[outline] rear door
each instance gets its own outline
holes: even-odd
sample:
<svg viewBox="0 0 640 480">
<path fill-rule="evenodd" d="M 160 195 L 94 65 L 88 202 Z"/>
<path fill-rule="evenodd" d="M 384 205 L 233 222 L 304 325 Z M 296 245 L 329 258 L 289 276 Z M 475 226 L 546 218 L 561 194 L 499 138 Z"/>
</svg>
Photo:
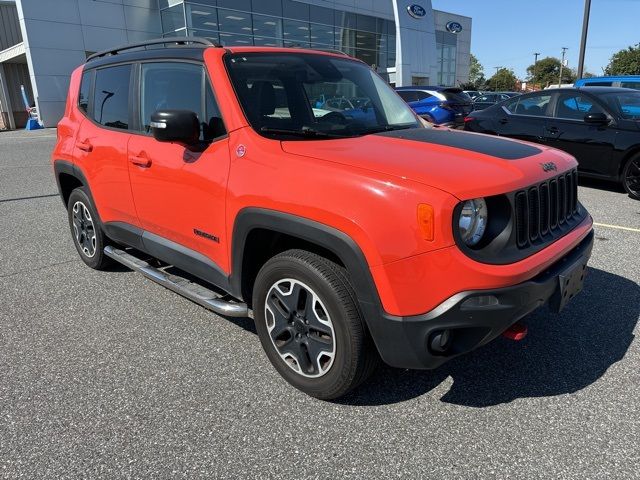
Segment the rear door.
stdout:
<svg viewBox="0 0 640 480">
<path fill-rule="evenodd" d="M 584 122 L 584 118 L 587 113 L 609 113 L 593 98 L 578 91 L 558 92 L 552 117 L 548 123 L 545 135 L 550 146 L 563 150 L 574 156 L 578 160 L 580 169 L 585 172 L 599 174 L 609 174 L 611 157 L 614 148 L 615 134 L 615 129 L 610 126 L 590 125 Z"/>
<path fill-rule="evenodd" d="M 86 115 L 81 124 L 77 134 L 74 152 L 75 162 L 89 182 L 89 187 L 102 222 L 118 221 L 136 225 L 138 224 L 131 193 L 127 160 L 127 152 L 132 114 L 130 95 L 133 68 L 131 64 L 121 64 L 88 71 L 84 73 L 81 85 L 82 95 L 79 102 L 79 107 Z M 90 82 L 89 89 L 85 82 Z"/>
<path fill-rule="evenodd" d="M 497 134 L 522 140 L 538 143 L 546 143 L 545 130 L 550 112 L 550 107 L 552 94 L 542 92 L 537 94 L 515 97 L 505 104 L 496 107 L 495 129 Z"/>
<path fill-rule="evenodd" d="M 226 188 L 230 161 L 227 138 L 215 98 L 202 64 L 189 62 L 169 61 L 156 61 L 139 64 L 139 94 L 136 123 L 139 130 L 131 139 L 128 150 L 131 185 L 136 208 L 142 228 L 146 231 L 161 237 L 161 242 L 168 240 L 173 243 L 171 248 L 184 247 L 208 258 L 218 265 L 226 265 L 225 224 L 225 210 Z M 180 143 L 155 141 L 150 129 L 150 116 L 155 111 L 168 109 L 188 110 L 195 112 L 200 120 L 202 129 L 199 145 L 188 147 Z"/>
</svg>

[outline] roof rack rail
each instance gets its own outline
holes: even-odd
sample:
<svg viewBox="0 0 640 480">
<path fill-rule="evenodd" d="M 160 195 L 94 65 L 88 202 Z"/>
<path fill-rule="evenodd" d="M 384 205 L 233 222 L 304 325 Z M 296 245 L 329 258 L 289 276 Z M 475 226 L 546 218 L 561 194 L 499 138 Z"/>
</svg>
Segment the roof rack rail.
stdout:
<svg viewBox="0 0 640 480">
<path fill-rule="evenodd" d="M 119 46 L 92 54 L 87 58 L 87 62 L 91 60 L 109 55 L 115 55 L 126 50 L 141 48 L 154 45 L 166 45 L 170 44 L 183 45 L 193 44 L 191 45 L 200 45 L 208 47 L 220 47 L 222 46 L 208 39 L 199 37 L 167 37 L 165 38 L 152 39 L 140 42 Z"/>
</svg>

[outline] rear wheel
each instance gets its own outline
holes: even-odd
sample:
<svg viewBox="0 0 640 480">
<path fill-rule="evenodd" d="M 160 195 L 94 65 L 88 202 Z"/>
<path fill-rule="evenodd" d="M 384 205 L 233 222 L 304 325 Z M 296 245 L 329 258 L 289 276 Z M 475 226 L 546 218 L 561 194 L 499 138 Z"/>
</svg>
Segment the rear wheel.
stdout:
<svg viewBox="0 0 640 480">
<path fill-rule="evenodd" d="M 322 399 L 334 399 L 343 395 L 367 379 L 377 365 L 378 357 L 367 332 L 359 310 L 356 298 L 345 271 L 342 267 L 320 256 L 301 250 L 289 250 L 270 259 L 261 269 L 254 284 L 253 309 L 258 335 L 269 359 L 276 369 L 291 385 L 312 396 Z"/>
<path fill-rule="evenodd" d="M 623 170 L 622 179 L 623 186 L 630 197 L 640 200 L 640 155 L 631 158 L 626 164 Z"/>
<path fill-rule="evenodd" d="M 112 263 L 110 258 L 105 255 L 103 250 L 106 243 L 106 238 L 101 229 L 99 219 L 96 211 L 91 200 L 83 187 L 78 187 L 72 191 L 68 201 L 68 215 L 69 223 L 74 244 L 82 260 L 91 268 L 99 270 L 103 269 Z"/>
</svg>

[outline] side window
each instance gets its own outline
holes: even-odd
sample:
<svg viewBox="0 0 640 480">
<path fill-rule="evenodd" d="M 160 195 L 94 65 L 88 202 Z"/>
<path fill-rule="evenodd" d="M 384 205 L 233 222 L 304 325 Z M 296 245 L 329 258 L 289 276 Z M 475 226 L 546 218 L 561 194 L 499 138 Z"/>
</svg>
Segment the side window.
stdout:
<svg viewBox="0 0 640 480">
<path fill-rule="evenodd" d="M 588 113 L 605 113 L 603 109 L 596 104 L 588 97 L 583 96 L 579 94 L 571 93 L 573 94 L 561 94 L 558 99 L 556 106 L 556 110 L 555 117 L 560 118 L 579 120 L 583 120 L 585 115 Z"/>
<path fill-rule="evenodd" d="M 206 141 L 211 141 L 226 134 L 226 129 L 222 120 L 222 116 L 217 103 L 212 89 L 207 78 L 205 80 L 205 115 L 203 125 L 203 139 Z"/>
<path fill-rule="evenodd" d="M 162 63 L 144 63 L 141 67 L 141 106 L 140 110 L 141 116 L 141 126 L 147 134 L 150 130 L 150 120 L 152 113 L 159 110 L 176 109 L 194 111 L 202 123 L 204 116 L 202 110 L 202 90 L 204 71 L 203 66 L 193 64 L 164 62 Z"/>
<path fill-rule="evenodd" d="M 417 93 L 418 100 L 421 101 L 425 99 L 433 97 L 434 96 L 424 91 L 415 92 Z"/>
<path fill-rule="evenodd" d="M 95 88 L 95 92 L 93 100 L 93 110 L 92 114 L 95 121 L 105 126 L 127 130 L 129 127 L 129 89 L 131 69 L 131 65 L 121 65 L 113 67 L 107 67 L 96 71 Z"/>
<path fill-rule="evenodd" d="M 495 102 L 495 95 L 485 95 L 481 96 L 474 101 L 478 102 Z"/>
<path fill-rule="evenodd" d="M 640 90 L 640 82 L 621 82 L 621 87 L 626 88 L 628 88 Z"/>
<path fill-rule="evenodd" d="M 545 116 L 547 108 L 551 99 L 551 94 L 539 94 L 531 96 L 517 97 L 509 103 L 507 107 L 511 113 L 519 115 L 536 116 Z"/>
<path fill-rule="evenodd" d="M 405 91 L 399 90 L 401 91 L 397 91 L 397 92 L 403 100 L 408 103 L 418 101 L 418 97 L 416 92 L 414 91 Z"/>
<path fill-rule="evenodd" d="M 508 102 L 502 106 L 507 109 L 510 113 L 515 114 L 517 113 L 517 107 L 519 99 L 516 96 L 516 98 L 509 102 Z"/>
<path fill-rule="evenodd" d="M 83 112 L 87 113 L 89 104 L 89 98 L 91 83 L 93 76 L 93 71 L 85 71 L 82 76 L 79 93 L 78 102 L 78 106 Z"/>
<path fill-rule="evenodd" d="M 597 81 L 589 82 L 591 81 L 586 81 L 584 84 L 584 86 L 607 86 L 609 87 L 613 85 L 613 82 L 611 81 Z"/>
</svg>

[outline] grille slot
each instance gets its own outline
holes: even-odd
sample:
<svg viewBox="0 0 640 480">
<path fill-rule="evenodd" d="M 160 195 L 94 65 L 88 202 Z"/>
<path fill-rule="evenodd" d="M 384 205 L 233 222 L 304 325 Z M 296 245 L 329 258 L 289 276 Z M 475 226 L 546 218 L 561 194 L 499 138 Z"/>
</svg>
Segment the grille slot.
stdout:
<svg viewBox="0 0 640 480">
<path fill-rule="evenodd" d="M 573 218 L 577 213 L 577 171 L 573 170 L 564 174 L 525 190 L 521 190 L 515 193 L 514 202 L 514 207 L 516 234 L 516 240 L 518 248 L 525 248 L 534 243 L 556 234 L 558 230 Z"/>
</svg>

